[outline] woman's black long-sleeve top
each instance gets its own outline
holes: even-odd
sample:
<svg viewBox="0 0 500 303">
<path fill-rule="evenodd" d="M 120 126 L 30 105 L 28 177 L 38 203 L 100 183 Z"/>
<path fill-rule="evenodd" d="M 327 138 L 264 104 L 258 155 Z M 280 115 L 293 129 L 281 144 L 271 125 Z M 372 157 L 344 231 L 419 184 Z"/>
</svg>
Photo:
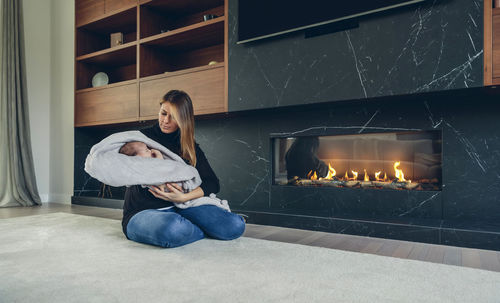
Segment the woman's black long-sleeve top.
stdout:
<svg viewBox="0 0 500 303">
<path fill-rule="evenodd" d="M 150 209 L 155 209 L 173 206 L 173 203 L 155 197 L 149 192 L 147 188 L 143 188 L 139 185 L 127 187 L 125 194 L 123 213 L 122 226 L 124 234 L 127 235 L 126 231 L 127 225 L 132 216 L 143 210 Z M 202 181 L 201 187 L 206 197 L 211 193 L 218 193 L 220 189 L 219 181 L 199 145 L 195 144 L 197 162 L 195 167 L 198 171 Z M 176 154 L 180 155 L 180 132 L 178 129 L 175 133 L 167 134 L 162 132 L 158 124 L 146 129 L 140 130 L 143 134 L 161 144 Z"/>
</svg>

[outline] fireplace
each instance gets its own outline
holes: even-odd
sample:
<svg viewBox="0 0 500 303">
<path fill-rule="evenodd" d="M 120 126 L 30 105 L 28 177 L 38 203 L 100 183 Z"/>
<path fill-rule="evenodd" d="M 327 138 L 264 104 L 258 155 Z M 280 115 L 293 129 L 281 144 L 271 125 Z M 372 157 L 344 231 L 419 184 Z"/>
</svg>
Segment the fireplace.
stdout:
<svg viewBox="0 0 500 303">
<path fill-rule="evenodd" d="M 405 190 L 442 191 L 442 134 L 439 129 L 429 131 L 413 131 L 333 135 L 316 135 L 282 136 L 278 135 L 272 138 L 273 154 L 273 185 L 329 187 L 380 190 Z"/>
</svg>

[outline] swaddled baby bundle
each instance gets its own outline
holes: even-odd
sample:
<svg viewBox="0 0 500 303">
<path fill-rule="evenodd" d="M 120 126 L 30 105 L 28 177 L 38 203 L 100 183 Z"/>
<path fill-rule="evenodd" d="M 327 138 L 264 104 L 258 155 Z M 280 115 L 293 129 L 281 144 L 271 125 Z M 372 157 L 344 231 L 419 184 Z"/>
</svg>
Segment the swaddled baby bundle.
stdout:
<svg viewBox="0 0 500 303">
<path fill-rule="evenodd" d="M 182 158 L 162 145 L 144 135 L 139 131 L 129 131 L 112 134 L 92 147 L 85 161 L 85 170 L 89 175 L 106 184 L 117 187 L 120 186 L 143 185 L 160 185 L 166 183 L 177 183 L 182 186 L 185 192 L 189 192 L 200 186 L 202 181 L 196 168 L 185 163 Z M 129 156 L 119 153 L 120 148 L 125 144 L 134 141 L 144 142 L 148 147 L 159 150 L 162 154 L 164 159 L 152 158 L 147 158 L 136 156 Z M 210 194 L 210 197 L 202 197 L 191 200 L 184 203 L 173 203 L 177 208 L 186 208 L 209 204 L 217 206 L 230 211 L 227 201 L 219 199 L 214 194 Z"/>
</svg>

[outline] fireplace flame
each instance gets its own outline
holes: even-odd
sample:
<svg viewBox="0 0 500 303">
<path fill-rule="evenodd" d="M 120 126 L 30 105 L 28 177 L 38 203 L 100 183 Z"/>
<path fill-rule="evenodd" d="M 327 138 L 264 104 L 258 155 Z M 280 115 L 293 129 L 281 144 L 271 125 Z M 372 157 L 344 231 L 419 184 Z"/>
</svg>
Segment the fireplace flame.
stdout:
<svg viewBox="0 0 500 303">
<path fill-rule="evenodd" d="M 394 163 L 394 165 L 395 175 L 399 182 L 405 182 L 408 180 L 405 180 L 403 171 L 397 167 L 401 166 L 400 165 L 400 161 Z"/>
<path fill-rule="evenodd" d="M 330 163 L 329 164 L 329 170 L 327 175 L 324 179 L 330 180 L 333 179 L 333 178 L 336 174 L 336 170 L 332 167 Z"/>
<path fill-rule="evenodd" d="M 402 169 L 400 169 L 401 162 L 398 161 L 393 164 L 395 179 L 388 178 L 387 174 L 384 170 L 373 172 L 374 177 L 371 181 L 370 174 L 365 167 L 363 168 L 364 174 L 362 180 L 369 183 L 350 182 L 342 183 L 338 181 L 358 181 L 358 177 L 360 178 L 358 171 L 351 170 L 353 177 L 349 177 L 349 171 L 346 170 L 343 177 L 336 177 L 337 171 L 332 167 L 331 163 L 328 163 L 328 171 L 325 177 L 320 176 L 317 171 L 312 170 L 311 169 L 307 175 L 307 179 L 317 182 L 304 182 L 304 184 L 316 184 L 320 185 L 325 182 L 332 183 L 332 186 L 343 186 L 352 187 L 361 184 L 360 187 L 365 187 L 371 184 L 377 187 L 381 187 L 385 188 L 391 186 L 399 188 L 403 188 L 412 189 L 420 185 L 419 184 L 413 185 L 411 180 L 407 180 Z M 396 184 L 397 185 L 391 184 L 397 181 L 406 183 L 406 185 Z M 379 177 L 384 173 L 383 178 Z M 371 183 L 372 180 L 377 182 Z"/>
</svg>

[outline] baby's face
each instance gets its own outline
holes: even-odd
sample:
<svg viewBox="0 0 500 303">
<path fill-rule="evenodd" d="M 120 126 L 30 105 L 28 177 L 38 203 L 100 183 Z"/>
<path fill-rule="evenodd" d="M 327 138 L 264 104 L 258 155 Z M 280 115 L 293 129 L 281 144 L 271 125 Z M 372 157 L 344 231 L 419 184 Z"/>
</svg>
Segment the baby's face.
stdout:
<svg viewBox="0 0 500 303">
<path fill-rule="evenodd" d="M 149 148 L 146 144 L 141 142 L 142 143 L 137 143 L 135 148 L 137 153 L 137 156 L 149 158 L 162 158 L 162 156 L 161 152 L 155 149 L 153 149 Z"/>
</svg>

